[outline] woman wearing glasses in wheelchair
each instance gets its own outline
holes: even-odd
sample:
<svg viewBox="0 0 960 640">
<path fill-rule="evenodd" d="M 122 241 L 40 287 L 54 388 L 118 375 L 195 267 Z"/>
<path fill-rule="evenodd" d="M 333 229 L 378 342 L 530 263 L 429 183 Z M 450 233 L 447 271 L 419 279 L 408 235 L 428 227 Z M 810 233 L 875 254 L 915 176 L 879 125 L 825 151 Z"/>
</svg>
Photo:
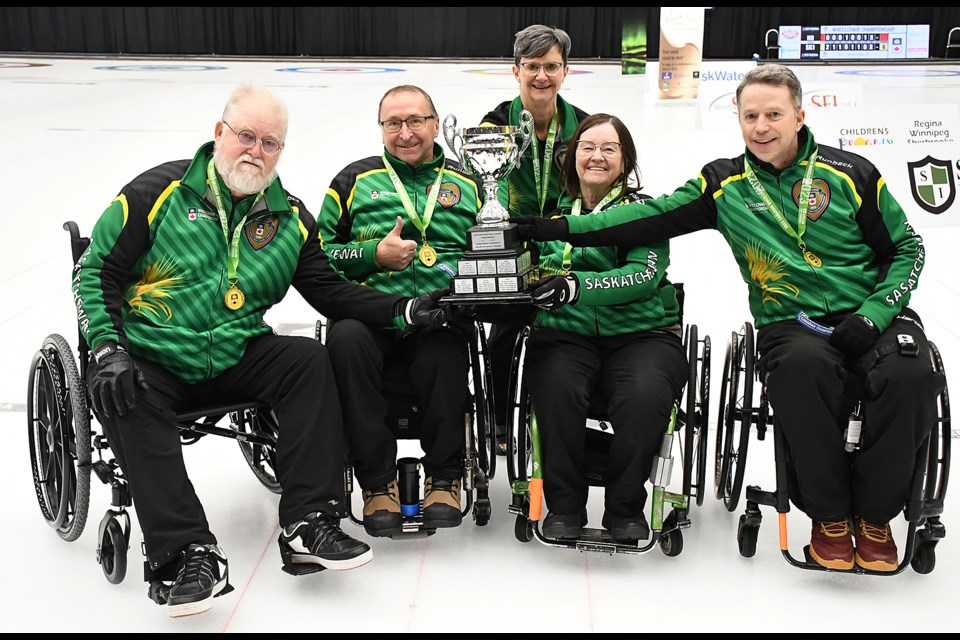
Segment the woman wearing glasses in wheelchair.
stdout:
<svg viewBox="0 0 960 640">
<path fill-rule="evenodd" d="M 647 496 L 645 487 L 676 397 L 680 394 L 687 378 L 688 364 L 682 344 L 680 308 L 676 289 L 665 276 L 669 261 L 669 243 L 626 248 L 604 247 L 575 249 L 563 241 L 539 242 L 541 279 L 532 296 L 539 309 L 531 335 L 524 367 L 534 409 L 541 427 L 544 494 L 549 509 L 542 528 L 548 538 L 576 539 L 587 522 L 586 425 L 591 395 L 599 393 L 614 433 L 607 464 L 602 524 L 618 542 L 633 544 L 651 534 L 643 512 Z M 639 191 L 636 148 L 628 130 L 619 118 L 603 113 L 588 116 L 578 126 L 562 166 L 566 192 L 555 215 L 599 215 L 621 204 L 649 199 Z"/>
</svg>

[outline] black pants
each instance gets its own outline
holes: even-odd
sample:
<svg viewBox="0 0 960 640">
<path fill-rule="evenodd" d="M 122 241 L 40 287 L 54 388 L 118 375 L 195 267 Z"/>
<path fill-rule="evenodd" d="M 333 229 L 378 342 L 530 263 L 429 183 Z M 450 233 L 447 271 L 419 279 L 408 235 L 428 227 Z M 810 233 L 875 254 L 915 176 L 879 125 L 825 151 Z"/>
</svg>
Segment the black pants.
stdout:
<svg viewBox="0 0 960 640">
<path fill-rule="evenodd" d="M 643 511 L 647 495 L 645 485 L 669 422 L 674 401 L 680 395 L 688 377 L 688 364 L 680 339 L 674 335 L 657 332 L 645 332 L 609 337 L 588 337 L 565 331 L 537 329 L 531 335 L 525 366 L 525 375 L 540 428 L 545 499 L 551 512 L 563 515 L 577 514 L 586 505 L 588 494 L 585 462 L 586 428 L 591 393 L 596 392 L 603 394 L 614 433 L 608 457 L 604 499 L 606 511 L 619 517 L 635 517 Z"/>
<path fill-rule="evenodd" d="M 876 346 L 859 361 L 851 363 L 822 336 L 793 321 L 771 324 L 758 330 L 759 367 L 774 414 L 776 428 L 781 428 L 787 444 L 795 488 L 790 498 L 814 521 L 837 521 L 856 514 L 873 523 L 887 523 L 906 505 L 917 451 L 936 419 L 936 399 L 945 382 L 932 371 L 929 345 L 916 315 L 906 309 L 880 337 Z M 864 414 L 861 449 L 852 457 L 843 449 L 843 434 L 855 399 L 863 399 Z M 902 355 L 898 349 L 876 360 L 875 350 L 898 344 L 898 334 L 910 335 L 920 348 L 917 357 Z M 863 376 L 861 363 L 875 362 Z"/>
<path fill-rule="evenodd" d="M 467 397 L 468 348 L 466 335 L 450 329 L 420 330 L 404 335 L 392 330 L 374 329 L 357 320 L 347 319 L 333 322 L 326 338 L 344 409 L 347 439 L 358 482 L 363 489 L 370 489 L 385 485 L 396 478 L 397 443 L 386 421 L 388 403 L 382 391 L 384 364 L 389 357 L 401 358 L 408 367 L 410 384 L 418 391 L 422 411 L 420 443 L 425 455 L 423 459 L 424 471 L 427 477 L 450 480 L 461 478 L 465 435 L 464 419 Z"/>
<path fill-rule="evenodd" d="M 343 517 L 343 429 L 339 400 L 328 353 L 323 345 L 314 339 L 269 334 L 251 340 L 241 361 L 214 380 L 195 384 L 185 383 L 166 369 L 147 360 L 136 360 L 150 387 L 149 393 L 138 390 L 135 408 L 122 417 L 97 417 L 104 427 L 111 448 L 128 481 L 151 569 L 161 568 L 189 544 L 217 543 L 209 528 L 204 510 L 186 471 L 175 414 L 205 406 L 253 400 L 270 403 L 277 416 L 280 431 L 277 448 L 277 476 L 283 488 L 279 508 L 280 525 L 293 524 L 312 512 L 321 511 L 337 517 Z M 92 378 L 97 368 L 93 360 L 87 374 Z"/>
</svg>

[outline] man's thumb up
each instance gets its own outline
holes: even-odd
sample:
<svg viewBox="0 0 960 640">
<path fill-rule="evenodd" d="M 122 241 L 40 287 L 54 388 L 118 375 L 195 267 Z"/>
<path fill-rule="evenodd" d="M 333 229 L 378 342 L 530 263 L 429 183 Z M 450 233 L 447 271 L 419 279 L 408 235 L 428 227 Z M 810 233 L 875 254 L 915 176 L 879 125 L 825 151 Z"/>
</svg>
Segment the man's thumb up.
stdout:
<svg viewBox="0 0 960 640">
<path fill-rule="evenodd" d="M 397 222 L 393 229 L 389 233 L 388 235 L 393 236 L 400 237 L 403 227 L 403 219 L 399 216 L 397 218 Z"/>
</svg>

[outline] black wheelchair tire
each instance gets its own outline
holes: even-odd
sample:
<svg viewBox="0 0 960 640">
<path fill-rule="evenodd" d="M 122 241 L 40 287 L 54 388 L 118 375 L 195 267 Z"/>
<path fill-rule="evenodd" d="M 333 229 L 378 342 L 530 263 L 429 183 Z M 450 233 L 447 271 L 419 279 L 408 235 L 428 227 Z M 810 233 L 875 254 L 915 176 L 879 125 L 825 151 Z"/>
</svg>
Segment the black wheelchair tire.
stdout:
<svg viewBox="0 0 960 640">
<path fill-rule="evenodd" d="M 926 542 L 918 542 L 914 550 L 913 556 L 911 560 L 911 565 L 915 572 L 924 575 L 931 573 L 935 569 L 936 560 L 935 549 L 936 541 L 928 541 Z"/>
<path fill-rule="evenodd" d="M 523 543 L 529 543 L 533 538 L 533 524 L 525 515 L 517 515 L 516 517 L 514 531 L 516 539 Z"/>
<path fill-rule="evenodd" d="M 669 557 L 676 557 L 682 552 L 683 546 L 683 538 L 681 529 L 678 526 L 677 516 L 675 511 L 671 511 L 664 521 L 663 533 L 658 541 L 662 552 Z"/>
<path fill-rule="evenodd" d="M 99 559 L 105 578 L 112 584 L 119 584 L 124 580 L 127 569 L 127 542 L 121 526 L 116 519 L 110 518 L 106 523 L 100 542 Z"/>
<path fill-rule="evenodd" d="M 739 520 L 737 534 L 737 539 L 739 551 L 741 556 L 747 558 L 754 557 L 756 550 L 759 530 L 759 526 L 747 523 L 747 515 L 741 515 Z"/>
<path fill-rule="evenodd" d="M 27 413 L 32 475 L 39 506 L 46 521 L 63 540 L 70 542 L 79 538 L 85 528 L 89 503 L 91 462 L 90 414 L 87 403 L 85 383 L 80 377 L 72 349 L 65 339 L 57 334 L 51 334 L 45 339 L 41 348 L 33 357 L 28 385 Z"/>
<path fill-rule="evenodd" d="M 271 492 L 278 495 L 282 493 L 282 487 L 276 475 L 276 451 L 260 445 L 238 440 L 238 443 L 245 460 L 259 482 Z M 272 411 L 263 412 L 257 409 L 247 409 L 243 411 L 231 414 L 231 422 L 236 425 L 241 431 L 247 433 L 270 434 L 275 438 L 279 436 L 279 427 Z"/>
</svg>

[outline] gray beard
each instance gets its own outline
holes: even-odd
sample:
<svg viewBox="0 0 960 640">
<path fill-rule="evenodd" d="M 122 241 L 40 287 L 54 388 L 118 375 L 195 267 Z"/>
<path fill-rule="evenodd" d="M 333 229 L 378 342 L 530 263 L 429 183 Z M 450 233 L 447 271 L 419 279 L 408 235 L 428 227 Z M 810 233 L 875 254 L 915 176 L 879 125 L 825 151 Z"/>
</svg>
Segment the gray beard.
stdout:
<svg viewBox="0 0 960 640">
<path fill-rule="evenodd" d="M 241 165 L 242 160 L 238 159 L 233 166 L 229 166 L 219 153 L 214 152 L 214 160 L 216 169 L 231 193 L 247 196 L 259 193 L 267 188 L 277 177 L 276 167 L 270 174 L 265 176 L 258 172 L 254 173 Z"/>
</svg>

